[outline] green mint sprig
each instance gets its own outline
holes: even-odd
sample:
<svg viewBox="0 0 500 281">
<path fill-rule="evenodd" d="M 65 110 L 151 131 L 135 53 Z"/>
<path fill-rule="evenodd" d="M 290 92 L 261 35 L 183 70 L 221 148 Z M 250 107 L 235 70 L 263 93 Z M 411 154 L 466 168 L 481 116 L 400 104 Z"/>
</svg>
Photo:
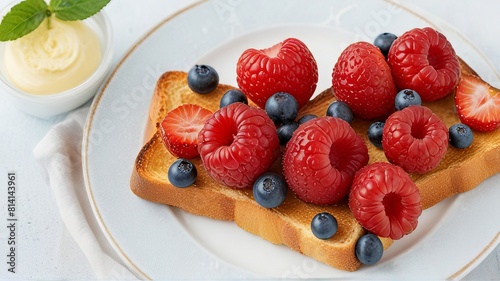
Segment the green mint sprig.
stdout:
<svg viewBox="0 0 500 281">
<path fill-rule="evenodd" d="M 45 18 L 49 17 L 53 14 L 59 19 L 67 21 L 72 21 L 83 20 L 95 14 L 108 4 L 112 0 L 51 0 L 48 5 L 44 0 L 25 0 L 12 7 L 10 11 L 5 15 L 0 25 L 0 41 L 9 41 L 17 39 L 24 36 L 37 28 L 42 23 Z"/>
</svg>

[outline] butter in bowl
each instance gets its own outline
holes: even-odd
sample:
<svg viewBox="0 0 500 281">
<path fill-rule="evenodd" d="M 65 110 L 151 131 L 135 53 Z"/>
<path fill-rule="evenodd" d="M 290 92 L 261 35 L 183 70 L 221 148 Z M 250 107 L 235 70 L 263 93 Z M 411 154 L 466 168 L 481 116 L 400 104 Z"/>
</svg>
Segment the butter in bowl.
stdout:
<svg viewBox="0 0 500 281">
<path fill-rule="evenodd" d="M 26 0 L 8 5 L 2 12 L 3 19 L 0 25 L 0 48 L 0 71 L 1 91 L 0 96 L 6 96 L 19 109 L 34 116 L 46 119 L 72 110 L 82 105 L 95 95 L 111 67 L 113 44 L 111 23 L 102 8 L 110 1 L 97 0 L 71 1 L 62 0 L 52 1 L 48 4 L 43 0 Z"/>
</svg>

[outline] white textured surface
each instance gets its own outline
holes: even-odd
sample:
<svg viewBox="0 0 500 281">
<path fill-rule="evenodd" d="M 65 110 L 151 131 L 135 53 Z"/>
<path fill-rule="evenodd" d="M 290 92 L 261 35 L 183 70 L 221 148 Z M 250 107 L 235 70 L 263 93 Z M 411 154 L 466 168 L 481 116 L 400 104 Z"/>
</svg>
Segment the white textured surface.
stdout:
<svg viewBox="0 0 500 281">
<path fill-rule="evenodd" d="M 18 175 L 17 204 L 19 224 L 17 229 L 18 249 L 18 272 L 15 277 L 25 279 L 94 279 L 95 277 L 86 259 L 61 222 L 55 202 L 50 190 L 40 175 L 40 168 L 33 158 L 33 148 L 54 124 L 62 120 L 61 117 L 46 121 L 37 119 L 19 112 L 8 103 L 2 102 L 0 106 L 0 134 L 3 138 L 0 142 L 0 162 L 2 177 L 9 171 L 16 171 Z M 482 50 L 497 69 L 500 69 L 500 54 L 498 50 L 500 43 L 498 28 L 500 21 L 496 14 L 500 9 L 500 2 L 484 0 L 478 1 L 459 1 L 447 0 L 439 1 L 426 0 L 422 1 L 412 1 L 413 6 L 419 7 L 443 19 L 459 30 Z M 121 0 L 112 2 L 105 8 L 114 25 L 115 39 L 115 53 L 114 62 L 116 63 L 123 55 L 144 33 L 161 20 L 192 2 L 183 0 L 155 0 L 141 1 Z M 500 280 L 500 247 L 497 247 L 481 264 L 463 279 L 467 280 Z M 5 227 L 0 227 L 0 256 L 5 256 L 7 231 Z M 1 266 L 0 278 L 11 280 L 12 276 Z M 2 219 L 6 217 L 5 204 L 2 202 Z M 0 196 L 1 201 L 6 201 L 6 192 L 3 188 L 4 194 Z M 0 6 L 4 6 L 11 1 L 0 0 Z M 500 81 L 488 81 L 494 84 L 500 87 Z M 3 257 L 0 261 L 4 263 Z"/>
</svg>

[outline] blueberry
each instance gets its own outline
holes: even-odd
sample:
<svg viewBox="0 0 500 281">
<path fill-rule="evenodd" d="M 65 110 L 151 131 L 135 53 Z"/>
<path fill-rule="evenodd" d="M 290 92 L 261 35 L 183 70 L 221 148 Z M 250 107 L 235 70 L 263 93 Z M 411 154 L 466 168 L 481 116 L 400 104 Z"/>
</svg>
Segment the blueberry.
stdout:
<svg viewBox="0 0 500 281">
<path fill-rule="evenodd" d="M 330 214 L 326 212 L 317 213 L 313 218 L 311 222 L 311 229 L 313 233 L 317 238 L 322 239 L 328 239 L 332 237 L 337 232 L 338 226 L 337 220 Z"/>
<path fill-rule="evenodd" d="M 359 238 L 356 244 L 355 249 L 356 256 L 361 263 L 368 265 L 372 265 L 378 262 L 381 258 L 383 254 L 383 245 L 379 237 L 373 234 L 369 233 L 364 235 Z"/>
<path fill-rule="evenodd" d="M 450 145 L 456 148 L 460 148 L 460 149 L 469 147 L 472 143 L 473 139 L 473 133 L 470 127 L 464 124 L 453 124 L 449 129 L 449 141 Z"/>
<path fill-rule="evenodd" d="M 395 106 L 396 110 L 401 110 L 409 106 L 414 105 L 421 105 L 422 101 L 420 96 L 416 91 L 409 89 L 405 89 L 398 92 L 395 98 Z"/>
<path fill-rule="evenodd" d="M 279 206 L 285 199 L 287 195 L 288 191 L 288 187 L 284 179 L 280 175 L 276 173 L 269 172 L 265 173 L 258 177 L 253 186 L 253 194 L 255 199 L 258 204 L 266 208 L 274 208 Z"/>
<path fill-rule="evenodd" d="M 397 37 L 397 36 L 391 33 L 386 32 L 377 36 L 374 41 L 374 45 L 378 47 L 381 51 L 385 58 L 387 55 L 394 41 Z"/>
<path fill-rule="evenodd" d="M 385 123 L 383 122 L 378 121 L 373 123 L 369 126 L 369 127 L 367 131 L 368 138 L 372 144 L 378 148 L 382 148 L 382 140 L 383 130 Z"/>
<path fill-rule="evenodd" d="M 340 101 L 333 101 L 329 106 L 326 113 L 327 116 L 337 117 L 346 121 L 349 123 L 351 123 L 353 119 L 353 115 L 352 111 L 348 105 L 347 103 Z"/>
<path fill-rule="evenodd" d="M 283 92 L 279 92 L 272 95 L 266 102 L 265 106 L 265 110 L 270 118 L 277 124 L 286 123 L 295 120 L 298 114 L 299 105 L 295 97 L 290 94 Z"/>
<path fill-rule="evenodd" d="M 187 79 L 189 88 L 194 92 L 201 94 L 206 94 L 211 92 L 216 89 L 219 83 L 219 76 L 217 72 L 213 67 L 206 65 L 195 65 L 189 70 Z"/>
<path fill-rule="evenodd" d="M 171 184 L 177 187 L 183 188 L 192 185 L 196 181 L 197 175 L 197 170 L 195 165 L 190 161 L 184 158 L 180 158 L 175 161 L 170 167 L 168 171 L 168 179 Z"/>
<path fill-rule="evenodd" d="M 303 116 L 296 122 L 300 125 L 310 120 L 317 118 L 319 116 L 312 114 L 307 114 Z"/>
<path fill-rule="evenodd" d="M 236 102 L 240 102 L 246 104 L 248 104 L 248 100 L 246 96 L 242 91 L 235 89 L 231 89 L 226 92 L 222 97 L 220 101 L 220 108 L 224 107 L 228 105 Z"/>
<path fill-rule="evenodd" d="M 290 123 L 282 124 L 279 128 L 278 126 L 277 132 L 279 140 L 281 145 L 285 145 L 291 138 L 294 132 L 299 126 L 300 125 L 296 122 L 288 122 Z"/>
</svg>

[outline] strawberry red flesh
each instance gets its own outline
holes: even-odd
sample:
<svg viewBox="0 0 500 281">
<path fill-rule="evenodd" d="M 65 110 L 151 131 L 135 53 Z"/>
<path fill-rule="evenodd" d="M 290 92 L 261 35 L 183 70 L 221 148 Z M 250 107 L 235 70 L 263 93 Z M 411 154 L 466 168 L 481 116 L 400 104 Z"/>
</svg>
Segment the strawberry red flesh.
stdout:
<svg viewBox="0 0 500 281">
<path fill-rule="evenodd" d="M 198 132 L 202 129 L 205 122 L 212 113 L 212 112 L 204 108 L 194 104 L 184 104 L 174 109 L 168 113 L 162 121 L 160 129 L 163 142 L 172 155 L 177 156 L 175 157 L 190 159 L 198 156 L 197 143 Z"/>
<path fill-rule="evenodd" d="M 455 101 L 457 112 L 462 123 L 466 124 L 474 130 L 485 132 L 496 130 L 500 125 L 500 90 L 493 87 L 476 76 L 464 74 L 456 90 Z"/>
</svg>

